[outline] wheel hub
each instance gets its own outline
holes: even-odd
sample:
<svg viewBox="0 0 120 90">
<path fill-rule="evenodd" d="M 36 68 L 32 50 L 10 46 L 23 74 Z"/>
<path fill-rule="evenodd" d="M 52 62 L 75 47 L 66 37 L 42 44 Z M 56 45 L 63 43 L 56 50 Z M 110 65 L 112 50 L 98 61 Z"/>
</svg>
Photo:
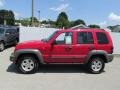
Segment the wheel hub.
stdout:
<svg viewBox="0 0 120 90">
<path fill-rule="evenodd" d="M 34 62 L 30 59 L 27 59 L 23 60 L 21 65 L 22 69 L 26 71 L 30 71 L 33 70 L 34 66 Z"/>
<path fill-rule="evenodd" d="M 92 63 L 92 67 L 91 65 L 92 70 L 96 71 L 100 71 L 102 67 L 102 65 L 101 61 L 97 60 L 94 60 Z"/>
</svg>

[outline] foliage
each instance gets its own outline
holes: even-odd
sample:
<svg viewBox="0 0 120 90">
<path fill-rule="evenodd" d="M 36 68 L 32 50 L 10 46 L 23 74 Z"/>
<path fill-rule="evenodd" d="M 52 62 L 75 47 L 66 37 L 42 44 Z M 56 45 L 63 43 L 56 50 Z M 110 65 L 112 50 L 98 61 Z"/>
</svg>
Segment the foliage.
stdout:
<svg viewBox="0 0 120 90">
<path fill-rule="evenodd" d="M 69 26 L 69 22 L 67 14 L 65 12 L 61 12 L 58 17 L 56 23 L 56 27 L 61 28 L 68 28 Z"/>
<path fill-rule="evenodd" d="M 5 24 L 5 21 L 7 25 L 14 25 L 15 23 L 15 17 L 13 11 L 9 10 L 11 11 L 7 10 L 0 10 L 0 24 Z"/>
<path fill-rule="evenodd" d="M 21 23 L 21 25 L 26 26 L 31 26 L 31 19 L 33 18 L 29 17 L 31 18 L 23 18 L 19 20 L 14 21 L 17 23 Z M 34 19 L 34 25 L 37 26 L 38 26 L 39 22 L 37 18 L 35 16 Z"/>
<path fill-rule="evenodd" d="M 86 24 L 83 20 L 79 19 L 78 19 L 74 21 L 71 21 L 70 23 L 70 27 L 71 27 L 82 24 L 82 25 L 86 25 Z"/>
<path fill-rule="evenodd" d="M 88 27 L 93 28 L 98 28 L 99 30 L 100 26 L 98 25 L 94 25 L 96 24 L 92 25 L 88 25 Z"/>
</svg>

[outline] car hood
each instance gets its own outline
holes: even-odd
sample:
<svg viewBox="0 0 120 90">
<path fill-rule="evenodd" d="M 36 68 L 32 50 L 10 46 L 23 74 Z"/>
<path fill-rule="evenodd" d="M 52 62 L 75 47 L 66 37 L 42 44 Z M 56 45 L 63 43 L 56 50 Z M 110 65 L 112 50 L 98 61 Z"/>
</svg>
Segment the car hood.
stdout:
<svg viewBox="0 0 120 90">
<path fill-rule="evenodd" d="M 16 46 L 16 50 L 19 49 L 36 49 L 45 45 L 47 43 L 39 40 L 33 40 L 31 41 L 27 41 L 20 43 L 17 45 Z"/>
</svg>

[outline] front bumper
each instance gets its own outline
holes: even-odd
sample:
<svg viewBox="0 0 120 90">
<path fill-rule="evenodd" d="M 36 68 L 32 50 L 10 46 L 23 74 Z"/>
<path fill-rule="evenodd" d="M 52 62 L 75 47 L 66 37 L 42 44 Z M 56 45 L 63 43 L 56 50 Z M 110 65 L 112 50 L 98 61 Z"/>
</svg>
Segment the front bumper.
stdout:
<svg viewBox="0 0 120 90">
<path fill-rule="evenodd" d="M 15 61 L 15 56 L 13 52 L 10 57 L 10 61 L 13 62 Z"/>
<path fill-rule="evenodd" d="M 107 59 L 107 63 L 112 62 L 114 57 L 114 55 L 112 54 L 108 54 Z"/>
</svg>

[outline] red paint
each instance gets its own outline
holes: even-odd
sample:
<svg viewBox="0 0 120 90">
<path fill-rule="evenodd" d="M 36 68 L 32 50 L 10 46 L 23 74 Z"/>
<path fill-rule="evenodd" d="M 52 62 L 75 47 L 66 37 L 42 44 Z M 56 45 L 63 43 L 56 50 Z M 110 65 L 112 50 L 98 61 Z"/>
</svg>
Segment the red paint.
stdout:
<svg viewBox="0 0 120 90">
<path fill-rule="evenodd" d="M 56 32 L 50 40 L 46 42 L 44 41 L 34 41 L 24 42 L 17 45 L 15 50 L 26 49 L 38 49 L 42 54 L 43 58 L 46 63 L 80 63 L 84 62 L 85 59 L 88 54 L 91 50 L 104 50 L 108 53 L 112 53 L 113 49 L 113 44 L 110 36 L 109 33 L 104 30 L 94 29 L 81 29 L 79 30 L 60 30 Z M 72 34 L 72 45 L 64 45 L 66 44 L 60 45 L 52 45 L 53 41 L 62 33 L 64 33 L 65 32 L 71 32 Z M 79 32 L 91 32 L 93 36 L 94 44 L 77 44 L 77 33 Z M 97 38 L 96 36 L 96 32 L 100 32 L 104 33 L 107 37 L 109 42 L 109 44 L 98 44 Z"/>
</svg>

